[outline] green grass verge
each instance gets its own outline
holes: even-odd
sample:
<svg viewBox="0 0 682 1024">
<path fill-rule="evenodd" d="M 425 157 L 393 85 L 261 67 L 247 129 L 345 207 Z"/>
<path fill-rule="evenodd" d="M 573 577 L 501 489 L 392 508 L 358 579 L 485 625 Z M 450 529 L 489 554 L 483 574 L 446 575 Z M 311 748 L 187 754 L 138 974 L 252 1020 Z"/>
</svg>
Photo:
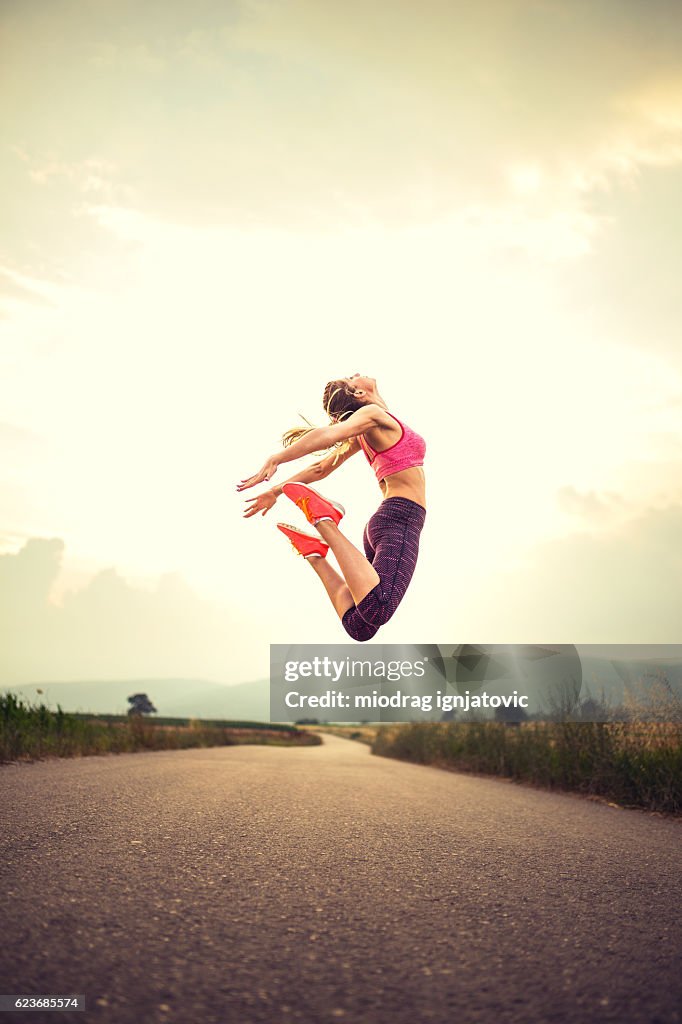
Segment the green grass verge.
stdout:
<svg viewBox="0 0 682 1024">
<path fill-rule="evenodd" d="M 318 745 L 321 741 L 319 737 L 290 726 L 273 723 L 210 721 L 190 719 L 172 719 L 152 720 L 143 717 L 115 716 L 100 716 L 66 713 L 59 707 L 55 713 L 43 705 L 30 705 L 11 693 L 0 695 L 0 762 L 39 759 L 52 756 L 64 757 L 149 750 L 161 750 L 245 744 L 262 744 L 286 746 Z"/>
<path fill-rule="evenodd" d="M 372 745 L 372 753 L 435 766 L 502 776 L 551 788 L 570 790 L 601 797 L 621 805 L 677 814 L 682 813 L 682 725 L 678 723 L 533 723 L 515 726 L 498 723 L 414 723 L 379 729 Z"/>
<path fill-rule="evenodd" d="M 291 732 L 294 727 L 290 724 L 235 720 L 207 720 L 192 718 L 161 717 L 155 714 L 152 718 L 147 719 L 155 724 L 165 726 L 186 727 L 200 722 L 215 728 L 246 729 L 253 729 L 273 731 Z M 124 714 L 91 713 L 79 712 L 68 712 L 71 717 L 82 720 L 102 722 L 129 722 L 131 716 Z"/>
</svg>

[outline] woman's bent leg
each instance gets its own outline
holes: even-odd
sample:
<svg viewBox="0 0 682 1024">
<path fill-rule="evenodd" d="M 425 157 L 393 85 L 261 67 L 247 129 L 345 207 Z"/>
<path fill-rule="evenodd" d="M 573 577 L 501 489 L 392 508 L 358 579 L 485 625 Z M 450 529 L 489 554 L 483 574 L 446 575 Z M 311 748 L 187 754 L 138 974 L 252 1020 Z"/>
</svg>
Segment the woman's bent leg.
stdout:
<svg viewBox="0 0 682 1024">
<path fill-rule="evenodd" d="M 378 632 L 379 625 L 372 625 L 362 618 L 356 606 L 354 604 L 342 617 L 341 621 L 344 628 L 351 638 L 358 641 L 366 641 L 370 639 Z"/>
<path fill-rule="evenodd" d="M 380 582 L 360 601 L 356 603 L 357 612 L 370 625 L 378 628 L 391 618 L 405 594 L 416 568 L 420 535 L 425 519 L 425 509 L 409 499 L 393 498 L 385 500 L 370 521 L 368 533 L 375 550 L 373 564 L 380 577 Z"/>
<path fill-rule="evenodd" d="M 371 639 L 377 631 L 378 627 L 373 627 L 360 616 L 356 609 L 354 600 L 346 582 L 332 567 L 326 559 L 314 557 L 307 559 L 322 581 L 329 596 L 342 622 L 344 628 L 351 638 L 360 641 Z M 363 545 L 367 562 L 371 565 L 375 552 L 368 538 L 368 531 L 366 526 L 363 535 Z"/>
<path fill-rule="evenodd" d="M 340 568 L 349 590 L 356 605 L 380 582 L 380 576 L 372 564 L 340 531 L 337 525 L 330 520 L 323 520 L 315 525 L 323 539 L 330 547 L 339 564 Z"/>
<path fill-rule="evenodd" d="M 307 560 L 320 578 L 337 613 L 341 619 L 348 610 L 354 607 L 354 602 L 350 591 L 344 580 L 323 557 L 312 557 Z"/>
<path fill-rule="evenodd" d="M 416 566 L 420 534 L 426 514 L 422 506 L 408 499 L 392 498 L 384 501 L 369 522 L 363 535 L 364 555 L 342 534 L 335 523 L 325 520 L 316 524 L 317 529 L 336 557 L 342 572 L 343 578 L 322 557 L 307 558 L 322 581 L 347 633 L 355 640 L 364 641 L 371 639 L 381 626 L 391 618 L 407 590 Z"/>
</svg>

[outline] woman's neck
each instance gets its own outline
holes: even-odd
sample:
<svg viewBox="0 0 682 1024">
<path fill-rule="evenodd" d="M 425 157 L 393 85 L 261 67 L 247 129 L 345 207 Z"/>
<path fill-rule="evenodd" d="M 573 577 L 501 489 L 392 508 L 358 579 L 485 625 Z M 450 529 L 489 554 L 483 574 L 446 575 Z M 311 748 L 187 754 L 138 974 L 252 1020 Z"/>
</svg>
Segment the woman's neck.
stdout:
<svg viewBox="0 0 682 1024">
<path fill-rule="evenodd" d="M 376 391 L 367 391 L 368 403 L 365 404 L 376 404 L 386 410 L 388 409 L 387 403 L 385 401 Z"/>
</svg>

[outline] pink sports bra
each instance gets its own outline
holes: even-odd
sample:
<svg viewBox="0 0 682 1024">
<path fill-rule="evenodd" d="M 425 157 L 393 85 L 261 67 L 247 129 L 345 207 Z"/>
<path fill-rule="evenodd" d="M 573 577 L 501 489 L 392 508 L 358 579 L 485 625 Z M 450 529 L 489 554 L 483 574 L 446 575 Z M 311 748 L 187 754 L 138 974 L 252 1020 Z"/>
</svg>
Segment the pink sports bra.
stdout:
<svg viewBox="0 0 682 1024">
<path fill-rule="evenodd" d="M 358 440 L 380 484 L 386 477 L 409 468 L 422 466 L 426 449 L 426 443 L 422 437 L 392 414 L 388 413 L 402 427 L 402 436 L 397 442 L 387 449 L 381 452 L 377 452 L 369 446 L 362 434 L 358 436 Z"/>
</svg>

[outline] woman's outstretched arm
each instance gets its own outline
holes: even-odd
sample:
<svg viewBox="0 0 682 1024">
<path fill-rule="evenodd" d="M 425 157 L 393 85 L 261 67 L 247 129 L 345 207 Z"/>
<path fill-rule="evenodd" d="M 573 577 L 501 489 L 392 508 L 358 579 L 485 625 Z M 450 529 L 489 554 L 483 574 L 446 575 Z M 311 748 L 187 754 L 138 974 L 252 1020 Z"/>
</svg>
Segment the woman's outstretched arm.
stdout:
<svg viewBox="0 0 682 1024">
<path fill-rule="evenodd" d="M 357 436 L 383 420 L 386 415 L 379 405 L 370 404 L 355 412 L 344 421 L 328 426 L 313 429 L 293 444 L 268 458 L 259 472 L 241 481 L 237 486 L 238 491 L 244 490 L 272 477 L 281 464 L 295 460 L 305 455 L 328 448 L 340 442 Z"/>
<path fill-rule="evenodd" d="M 349 458 L 361 449 L 359 443 L 352 438 L 349 448 L 342 452 L 333 453 L 329 455 L 296 474 L 290 479 L 306 483 L 314 483 L 325 478 L 332 472 L 337 469 Z M 278 484 L 257 496 L 244 499 L 248 503 L 248 507 L 244 514 L 244 519 L 259 513 L 265 515 L 273 506 L 282 493 L 282 484 Z"/>
</svg>

